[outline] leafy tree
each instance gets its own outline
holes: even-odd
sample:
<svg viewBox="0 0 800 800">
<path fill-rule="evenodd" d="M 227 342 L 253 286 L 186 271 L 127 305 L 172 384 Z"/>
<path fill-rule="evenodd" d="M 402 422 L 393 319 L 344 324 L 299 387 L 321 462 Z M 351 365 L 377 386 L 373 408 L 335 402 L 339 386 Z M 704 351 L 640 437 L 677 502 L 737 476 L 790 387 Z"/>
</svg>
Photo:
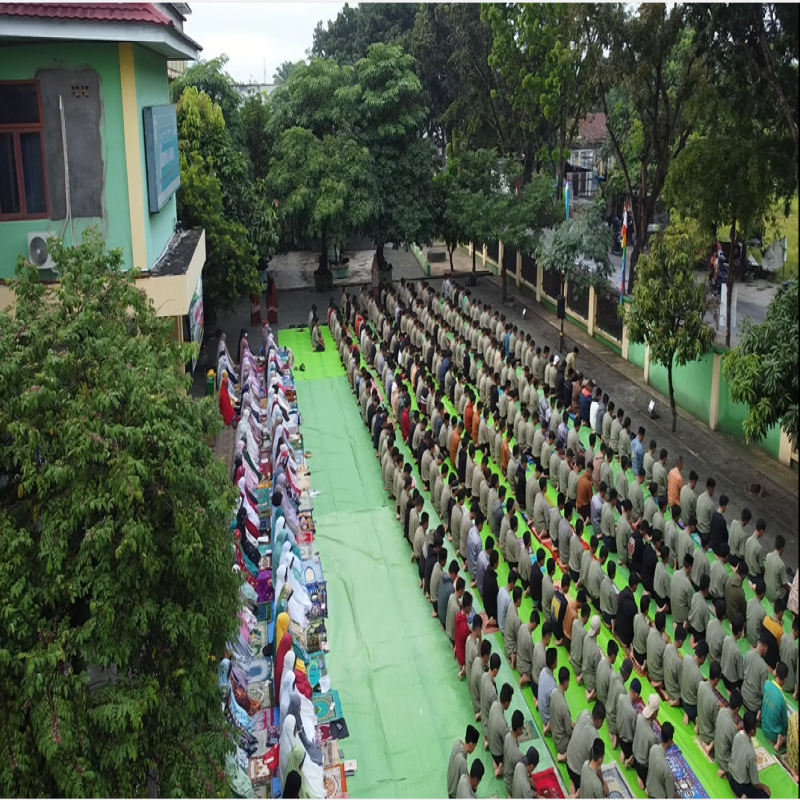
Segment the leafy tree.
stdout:
<svg viewBox="0 0 800 800">
<path fill-rule="evenodd" d="M 270 96 L 271 128 L 276 140 L 283 132 L 295 127 L 307 129 L 318 139 L 330 134 L 352 133 L 357 109 L 358 91 L 354 84 L 353 67 L 339 65 L 331 59 L 312 58 L 309 63 L 298 63 L 284 84 L 278 87 Z"/>
<path fill-rule="evenodd" d="M 797 34 L 799 22 L 798 4 L 789 3 L 717 3 L 691 5 L 689 11 L 691 21 L 709 57 L 713 60 L 724 65 L 727 71 L 737 76 L 740 86 L 755 89 L 762 105 L 758 116 L 779 116 L 783 127 L 793 141 L 795 150 L 798 146 L 798 61 L 800 57 L 800 41 Z"/>
<path fill-rule="evenodd" d="M 363 3 L 353 7 L 346 3 L 334 20 L 328 22 L 326 28 L 320 20 L 315 29 L 312 50 L 312 56 L 334 59 L 337 63 L 354 65 L 359 60 L 367 55 L 370 46 L 375 43 L 396 44 L 405 50 L 413 27 L 417 10 L 416 3 Z"/>
<path fill-rule="evenodd" d="M 481 17 L 491 25 L 493 34 L 492 52 L 489 61 L 503 76 L 508 92 L 508 100 L 529 133 L 537 161 L 555 166 L 559 186 L 563 183 L 570 145 L 577 135 L 579 123 L 594 103 L 596 94 L 595 71 L 601 55 L 597 19 L 606 12 L 595 4 L 484 4 Z"/>
<path fill-rule="evenodd" d="M 600 39 L 610 54 L 599 68 L 598 87 L 607 122 L 607 131 L 617 163 L 622 173 L 634 223 L 635 235 L 629 255 L 629 292 L 633 286 L 637 261 L 646 244 L 647 228 L 651 222 L 672 161 L 684 148 L 695 124 L 695 110 L 700 103 L 705 82 L 704 60 L 687 19 L 686 5 L 641 4 L 634 12 L 619 3 L 604 11 Z"/>
<path fill-rule="evenodd" d="M 739 344 L 724 357 L 722 367 L 724 376 L 729 382 L 730 397 L 736 402 L 748 404 L 750 411 L 742 426 L 748 441 L 762 439 L 772 425 L 780 423 L 794 446 L 798 441 L 798 398 L 800 394 L 798 383 L 798 354 L 800 350 L 798 338 L 798 280 L 796 278 L 770 302 L 763 323 L 753 325 L 745 318 L 739 337 Z"/>
<path fill-rule="evenodd" d="M 215 664 L 235 630 L 239 578 L 232 573 L 227 529 L 235 496 L 224 468 L 206 442 L 220 427 L 213 400 L 193 401 L 184 367 L 196 345 L 180 345 L 172 338 L 172 320 L 157 318 L 151 302 L 122 268 L 122 251 L 106 252 L 99 234 L 90 230 L 77 247 L 50 246 L 61 280 L 51 291 L 41 283 L 35 268 L 18 261 L 15 312 L 0 314 L 0 476 L 0 739 L 0 791 L 5 796 L 206 796 L 224 796 L 228 791 L 223 770 L 232 743 L 220 707 Z M 89 688 L 89 669 L 105 668 L 114 678 L 100 688 Z"/>
<path fill-rule="evenodd" d="M 320 250 L 320 266 L 327 269 L 328 247 L 344 245 L 353 233 L 363 228 L 375 213 L 375 186 L 372 174 L 372 162 L 368 151 L 351 136 L 329 134 L 319 139 L 309 129 L 294 127 L 284 132 L 278 140 L 268 179 L 268 191 L 275 197 L 281 213 L 284 233 L 288 240 L 301 247 L 318 245 Z"/>
<path fill-rule="evenodd" d="M 283 61 L 278 67 L 273 75 L 273 80 L 278 86 L 286 82 L 293 68 L 295 67 L 297 62 Z"/>
<path fill-rule="evenodd" d="M 241 143 L 242 132 L 240 114 L 242 99 L 236 88 L 236 84 L 232 77 L 224 70 L 229 60 L 228 55 L 223 54 L 207 61 L 202 60 L 189 67 L 170 84 L 172 102 L 176 104 L 186 88 L 191 86 L 204 93 L 220 108 L 228 130 L 234 142 Z"/>
<path fill-rule="evenodd" d="M 273 142 L 270 124 L 270 107 L 266 96 L 260 94 L 247 97 L 242 106 L 241 115 L 244 143 L 249 155 L 253 180 L 263 180 L 267 175 Z"/>
<path fill-rule="evenodd" d="M 730 223 L 730 240 L 735 243 L 738 231 L 745 239 L 760 232 L 770 220 L 774 220 L 776 203 L 782 200 L 787 210 L 796 189 L 796 173 L 787 172 L 786 164 L 791 162 L 794 148 L 788 136 L 780 141 L 756 123 L 739 124 L 741 110 L 737 108 L 737 119 L 730 128 L 716 127 L 709 135 L 693 138 L 672 165 L 665 188 L 665 196 L 681 214 L 694 217 L 708 232 L 715 233 L 718 228 Z M 732 291 L 736 274 L 735 264 L 729 263 L 727 284 L 727 324 L 724 343 L 730 347 Z M 744 263 L 747 253 L 743 249 L 740 259 Z"/>
<path fill-rule="evenodd" d="M 421 85 L 411 68 L 412 58 L 395 45 L 373 44 L 369 48 L 367 56 L 357 63 L 359 105 L 357 133 L 358 139 L 368 149 L 372 159 L 376 187 L 375 210 L 366 228 L 375 243 L 379 264 L 384 262 L 383 247 L 386 242 L 398 243 L 428 240 L 432 234 L 433 212 L 431 205 L 433 170 L 433 155 L 430 142 L 420 136 L 427 112 L 424 106 Z"/>
<path fill-rule="evenodd" d="M 541 230 L 554 222 L 556 210 L 553 202 L 552 181 L 544 176 L 536 176 L 526 184 L 522 184 L 524 167 L 520 161 L 509 157 L 500 157 L 495 150 L 482 150 L 472 151 L 462 149 L 456 157 L 449 158 L 448 170 L 454 170 L 455 198 L 459 224 L 474 244 L 503 240 L 505 246 L 522 251 L 533 251 Z M 505 303 L 507 288 L 507 272 L 500 268 L 502 300 Z M 475 267 L 475 246 L 473 246 L 473 271 Z"/>
<path fill-rule="evenodd" d="M 177 194 L 179 216 L 186 228 L 204 228 L 206 232 L 207 262 L 204 272 L 204 298 L 206 315 L 213 319 L 218 309 L 230 309 L 243 294 L 260 293 L 257 252 L 254 246 L 258 239 L 271 256 L 277 243 L 275 228 L 274 209 L 268 206 L 265 195 L 248 205 L 248 198 L 253 192 L 247 172 L 249 164 L 244 156 L 233 149 L 228 136 L 221 110 L 204 94 L 189 86 L 178 101 L 179 144 L 181 152 L 181 185 Z M 251 223 L 258 219 L 254 212 L 261 207 L 269 215 L 266 227 L 247 228 L 235 219 L 237 212 Z M 234 181 L 237 177 L 240 181 L 240 197 L 235 194 Z M 227 193 L 223 187 L 222 176 L 230 181 Z"/>
<path fill-rule="evenodd" d="M 713 339 L 713 331 L 705 321 L 705 288 L 694 278 L 694 264 L 703 250 L 702 238 L 696 226 L 685 222 L 676 216 L 665 231 L 651 239 L 650 252 L 640 258 L 638 278 L 634 286 L 632 303 L 624 305 L 624 310 L 631 342 L 650 344 L 650 358 L 667 368 L 670 407 L 672 412 L 672 431 L 676 431 L 677 415 L 674 396 L 673 367 L 684 365 L 701 357 L 709 348 Z"/>
<path fill-rule="evenodd" d="M 537 262 L 546 271 L 557 272 L 560 276 L 560 294 L 565 296 L 565 285 L 585 287 L 589 285 L 602 286 L 611 274 L 612 266 L 608 255 L 611 245 L 611 230 L 604 222 L 601 207 L 595 203 L 586 206 L 573 217 L 544 232 L 536 250 Z M 564 319 L 561 319 L 561 339 L 563 343 Z"/>
<path fill-rule="evenodd" d="M 488 63 L 494 47 L 492 26 L 482 18 L 480 4 L 458 3 L 439 3 L 421 6 L 411 40 L 417 72 L 424 84 L 424 93 L 435 101 L 434 114 L 429 128 L 438 129 L 437 138 L 440 145 L 452 140 L 452 132 L 457 129 L 464 138 L 464 144 L 475 149 L 496 149 L 499 153 L 523 160 L 526 176 L 533 174 L 536 149 L 522 117 L 512 105 L 504 73 Z"/>
</svg>

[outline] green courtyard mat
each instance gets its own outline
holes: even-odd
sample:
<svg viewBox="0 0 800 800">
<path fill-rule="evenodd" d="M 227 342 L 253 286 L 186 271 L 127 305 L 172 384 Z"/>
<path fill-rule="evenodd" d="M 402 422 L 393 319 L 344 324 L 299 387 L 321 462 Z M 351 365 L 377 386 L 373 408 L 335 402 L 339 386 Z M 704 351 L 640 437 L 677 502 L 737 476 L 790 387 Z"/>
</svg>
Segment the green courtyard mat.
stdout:
<svg viewBox="0 0 800 800">
<path fill-rule="evenodd" d="M 313 489 L 321 494 L 313 500 L 317 543 L 327 583 L 330 618 L 328 626 L 329 653 L 327 659 L 333 687 L 339 694 L 350 736 L 341 743 L 346 758 L 358 760 L 357 774 L 348 780 L 348 793 L 353 797 L 440 797 L 445 796 L 447 764 L 454 740 L 463 737 L 467 724 L 475 724 L 467 683 L 457 681 L 458 668 L 446 637 L 418 587 L 417 569 L 410 562 L 411 551 L 395 518 L 394 506 L 385 493 L 376 456 L 339 358 L 325 329 L 327 353 L 312 354 L 306 331 L 280 332 L 280 345 L 293 348 L 296 367 L 302 360 L 307 364 L 304 378 L 295 370 L 305 449 L 312 454 L 308 464 Z M 487 771 L 477 793 L 480 797 L 506 796 L 503 781 L 493 779 L 491 756 L 480 748 L 476 751 Z M 319 369 L 317 362 L 332 356 L 337 360 L 339 378 L 313 380 Z M 529 719 L 534 717 L 517 688 L 507 718 L 520 707 Z M 535 740 L 541 755 L 540 770 L 553 765 L 542 738 Z M 496 684 L 517 682 L 504 659 Z M 493 641 L 493 649 L 502 654 L 501 646 Z M 428 502 L 426 509 L 436 519 Z"/>
</svg>

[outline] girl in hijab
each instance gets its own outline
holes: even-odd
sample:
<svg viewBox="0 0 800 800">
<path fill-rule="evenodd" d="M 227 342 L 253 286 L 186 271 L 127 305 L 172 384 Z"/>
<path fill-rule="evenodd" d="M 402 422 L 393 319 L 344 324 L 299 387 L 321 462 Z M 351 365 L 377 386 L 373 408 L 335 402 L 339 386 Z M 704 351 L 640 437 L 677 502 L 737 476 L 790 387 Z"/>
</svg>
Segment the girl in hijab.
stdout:
<svg viewBox="0 0 800 800">
<path fill-rule="evenodd" d="M 300 798 L 300 793 L 302 786 L 302 779 L 300 773 L 294 770 L 293 770 L 288 773 L 283 787 L 282 796 L 288 800 L 295 798 Z"/>
<path fill-rule="evenodd" d="M 279 568 L 276 574 L 275 585 L 275 594 L 279 601 L 285 599 L 287 603 L 289 616 L 294 622 L 304 629 L 307 627 L 308 622 L 306 614 L 307 606 L 302 603 L 300 599 L 295 598 L 292 588 L 288 578 L 288 568 L 284 566 Z"/>
<path fill-rule="evenodd" d="M 242 366 L 242 361 L 243 345 L 246 349 L 248 344 L 247 338 L 248 334 L 245 328 L 241 328 L 239 336 L 239 341 L 237 357 L 238 363 Z"/>
<path fill-rule="evenodd" d="M 296 676 L 294 669 L 295 657 L 294 652 L 286 653 L 281 679 L 280 696 L 280 702 L 279 707 L 282 720 L 291 714 L 291 708 L 295 708 L 296 712 L 295 717 L 301 724 L 308 738 L 313 739 L 315 732 L 316 718 L 313 704 L 310 699 L 299 693 L 297 689 Z M 292 706 L 292 700 L 297 697 L 298 706 Z"/>
<path fill-rule="evenodd" d="M 225 426 L 230 426 L 236 415 L 236 413 L 228 391 L 228 376 L 227 371 L 223 371 L 219 394 L 219 404 L 220 412 L 223 418 Z"/>
<path fill-rule="evenodd" d="M 323 765 L 323 753 L 313 740 L 314 731 L 313 726 L 309 737 L 305 724 L 299 724 L 297 730 L 297 735 L 300 740 L 300 744 L 305 754 L 305 759 L 303 763 L 303 776 L 312 797 L 325 797 Z M 299 695 L 295 693 L 289 706 L 289 714 L 296 719 L 301 719 L 297 715 L 301 713 L 300 709 L 303 701 Z"/>
<path fill-rule="evenodd" d="M 286 718 L 281 718 L 281 731 L 279 741 L 279 755 L 278 776 L 283 784 L 288 773 L 287 766 L 294 747 L 298 746 L 303 747 L 298 734 L 298 723 L 296 717 L 287 714 Z"/>
</svg>

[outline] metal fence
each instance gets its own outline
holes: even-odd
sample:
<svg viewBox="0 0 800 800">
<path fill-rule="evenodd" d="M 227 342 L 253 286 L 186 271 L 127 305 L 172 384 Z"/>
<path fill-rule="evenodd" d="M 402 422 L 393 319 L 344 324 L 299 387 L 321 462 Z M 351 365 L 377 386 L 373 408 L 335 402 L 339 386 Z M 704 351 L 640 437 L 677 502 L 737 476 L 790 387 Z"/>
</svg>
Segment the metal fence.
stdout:
<svg viewBox="0 0 800 800">
<path fill-rule="evenodd" d="M 487 258 L 497 263 L 499 254 L 499 245 L 498 241 L 496 241 L 487 243 Z"/>
<path fill-rule="evenodd" d="M 589 316 L 589 290 L 588 286 L 584 286 L 568 284 L 566 302 L 568 308 L 574 313 L 587 320 Z"/>
<path fill-rule="evenodd" d="M 610 287 L 608 288 L 596 290 L 597 296 L 597 305 L 596 326 L 606 334 L 618 340 L 622 340 L 622 321 L 619 315 L 620 294 Z"/>
<path fill-rule="evenodd" d="M 513 247 L 504 246 L 503 257 L 503 268 L 507 274 L 512 276 L 516 275 L 516 268 L 517 250 Z"/>
<path fill-rule="evenodd" d="M 535 259 L 532 255 L 523 254 L 522 257 L 521 271 L 522 279 L 528 282 L 531 286 L 535 287 L 537 284 L 537 267 Z"/>
<path fill-rule="evenodd" d="M 561 274 L 556 271 L 543 270 L 543 280 L 542 289 L 545 294 L 555 300 L 561 292 Z"/>
</svg>

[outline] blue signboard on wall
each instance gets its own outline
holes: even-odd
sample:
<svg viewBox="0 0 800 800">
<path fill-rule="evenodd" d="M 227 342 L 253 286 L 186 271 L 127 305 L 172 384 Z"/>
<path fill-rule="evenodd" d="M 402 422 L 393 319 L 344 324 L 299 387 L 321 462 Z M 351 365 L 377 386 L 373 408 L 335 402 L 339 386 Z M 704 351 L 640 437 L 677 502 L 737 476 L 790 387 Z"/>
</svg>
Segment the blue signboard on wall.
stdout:
<svg viewBox="0 0 800 800">
<path fill-rule="evenodd" d="M 159 212 L 180 185 L 180 170 L 176 110 L 175 105 L 168 105 L 145 107 L 143 111 L 143 117 L 149 208 L 150 214 Z"/>
</svg>

